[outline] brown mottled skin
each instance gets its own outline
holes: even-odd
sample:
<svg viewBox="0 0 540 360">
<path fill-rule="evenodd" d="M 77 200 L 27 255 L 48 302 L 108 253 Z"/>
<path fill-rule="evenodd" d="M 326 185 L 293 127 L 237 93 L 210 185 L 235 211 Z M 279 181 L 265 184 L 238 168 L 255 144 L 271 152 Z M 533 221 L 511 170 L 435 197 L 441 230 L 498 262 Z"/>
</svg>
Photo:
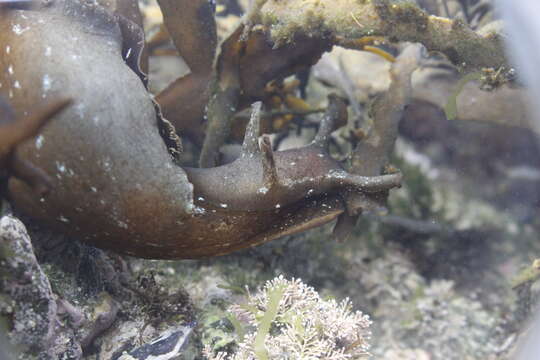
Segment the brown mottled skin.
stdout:
<svg viewBox="0 0 540 360">
<path fill-rule="evenodd" d="M 399 184 L 399 174 L 367 178 L 347 174 L 323 149 L 331 127 L 332 113 L 327 114 L 320 132 L 313 145 L 306 148 L 273 153 L 266 138 L 258 145 L 258 119 L 256 110 L 247 134 L 242 157 L 229 165 L 206 169 L 184 169 L 175 165 L 160 135 L 154 105 L 141 80 L 122 58 L 122 32 L 116 17 L 105 8 L 75 0 L 55 0 L 51 5 L 30 11 L 14 10 L 0 14 L 0 50 L 10 46 L 11 52 L 0 55 L 0 68 L 13 70 L 0 72 L 0 95 L 6 97 L 17 113 L 22 113 L 32 104 L 59 97 L 72 97 L 74 102 L 46 126 L 41 135 L 41 143 L 28 142 L 18 148 L 20 156 L 44 170 L 52 179 L 53 190 L 43 199 L 24 183 L 16 179 L 10 179 L 9 196 L 18 210 L 56 229 L 97 246 L 140 257 L 169 259 L 206 257 L 223 254 L 326 223 L 344 211 L 340 193 L 345 190 L 364 191 L 385 191 Z M 270 190 L 265 194 L 259 190 L 266 186 Z"/>
</svg>

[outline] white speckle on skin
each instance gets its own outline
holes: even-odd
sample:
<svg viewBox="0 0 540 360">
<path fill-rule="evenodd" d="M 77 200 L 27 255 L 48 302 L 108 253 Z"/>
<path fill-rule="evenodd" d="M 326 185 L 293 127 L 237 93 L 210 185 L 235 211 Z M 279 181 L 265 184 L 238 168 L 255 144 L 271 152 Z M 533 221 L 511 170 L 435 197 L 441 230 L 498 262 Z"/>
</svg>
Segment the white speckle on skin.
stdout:
<svg viewBox="0 0 540 360">
<path fill-rule="evenodd" d="M 262 194 L 266 194 L 269 190 L 268 188 L 264 186 L 265 187 L 262 187 L 258 189 L 258 193 Z"/>
<path fill-rule="evenodd" d="M 45 49 L 45 53 L 43 54 L 47 57 L 50 57 L 52 54 L 52 48 L 49 46 L 48 45 Z"/>
<path fill-rule="evenodd" d="M 127 223 L 122 221 L 118 221 L 117 223 L 119 227 L 126 229 L 128 229 L 128 227 L 129 227 Z"/>
<path fill-rule="evenodd" d="M 281 208 L 281 205 L 280 204 L 276 204 L 275 207 L 277 209 Z"/>
<path fill-rule="evenodd" d="M 30 29 L 31 28 L 27 27 L 23 28 L 20 24 L 15 24 L 12 26 L 12 30 L 16 35 L 20 35 L 22 34 L 26 31 Z"/>
<path fill-rule="evenodd" d="M 221 202 L 220 207 L 225 208 L 229 207 L 228 206 L 227 204 L 223 203 L 222 204 Z"/>
<path fill-rule="evenodd" d="M 69 219 L 68 219 L 62 215 L 61 214 L 58 218 L 58 220 L 59 220 L 65 223 L 69 223 Z"/>
<path fill-rule="evenodd" d="M 109 158 L 105 158 L 105 159 L 101 161 L 101 165 L 105 171 L 109 172 L 110 170 L 111 172 L 112 166 Z"/>
<path fill-rule="evenodd" d="M 78 103 L 75 108 L 78 115 L 81 119 L 83 119 L 85 115 L 84 110 L 85 112 L 85 107 L 83 103 Z"/>
<path fill-rule="evenodd" d="M 66 170 L 66 168 L 64 164 L 60 162 L 56 161 L 56 166 L 59 172 L 64 173 Z"/>
<path fill-rule="evenodd" d="M 47 74 L 46 73 L 43 77 L 42 82 L 42 86 L 43 92 L 42 97 L 44 98 L 46 97 L 46 93 L 51 89 L 52 85 L 51 79 L 49 75 Z"/>
<path fill-rule="evenodd" d="M 296 162 L 291 162 L 290 164 L 291 166 L 295 166 L 296 164 Z"/>
<path fill-rule="evenodd" d="M 17 89 L 21 89 L 21 86 L 19 81 L 17 79 L 14 83 L 14 87 Z"/>
<path fill-rule="evenodd" d="M 10 54 L 11 47 L 8 45 L 6 47 L 6 54 Z"/>
<path fill-rule="evenodd" d="M 193 208 L 195 209 L 193 210 L 194 214 L 198 215 L 202 215 L 205 214 L 206 210 L 203 208 L 197 206 Z"/>
<path fill-rule="evenodd" d="M 35 144 L 36 149 L 41 149 L 43 145 L 44 139 L 43 135 L 38 135 L 36 139 Z"/>
<path fill-rule="evenodd" d="M 8 67 L 8 71 L 9 75 L 13 75 L 14 73 L 13 65 L 9 65 Z"/>
<path fill-rule="evenodd" d="M 92 192 L 97 192 L 97 188 L 93 186 L 91 187 L 90 188 Z"/>
</svg>

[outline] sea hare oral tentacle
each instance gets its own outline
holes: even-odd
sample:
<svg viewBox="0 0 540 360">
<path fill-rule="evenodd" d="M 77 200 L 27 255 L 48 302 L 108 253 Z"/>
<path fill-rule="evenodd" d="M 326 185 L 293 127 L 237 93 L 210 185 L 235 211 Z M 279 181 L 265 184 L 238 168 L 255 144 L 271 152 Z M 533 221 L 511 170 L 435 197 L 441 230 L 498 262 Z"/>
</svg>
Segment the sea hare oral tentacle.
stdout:
<svg viewBox="0 0 540 360">
<path fill-rule="evenodd" d="M 35 110 L 29 115 L 16 120 L 15 115 L 11 108 L 0 97 L 0 109 L 2 112 L 0 115 L 0 157 L 6 156 L 15 146 L 31 137 L 35 136 L 48 120 L 69 105 L 71 101 L 66 99 L 55 101 L 40 108 Z"/>
<path fill-rule="evenodd" d="M 102 6 L 77 0 L 56 0 L 50 6 L 34 11 L 12 11 L 0 14 L 0 49 L 10 48 L 9 53 L 0 57 L 0 68 L 11 69 L 0 74 L 0 95 L 7 97 L 17 113 L 22 113 L 32 104 L 55 97 L 73 97 L 73 103 L 45 127 L 37 140 L 17 147 L 21 158 L 34 164 L 50 175 L 55 189 L 41 201 L 27 184 L 12 178 L 9 184 L 10 199 L 18 210 L 43 223 L 100 247 L 112 249 L 122 253 L 148 258 L 194 258 L 224 254 L 323 224 L 334 219 L 344 211 L 340 193 L 346 189 L 359 191 L 387 189 L 398 184 L 398 175 L 366 179 L 345 173 L 338 162 L 331 158 L 323 147 L 314 145 L 299 149 L 273 152 L 267 139 L 257 145 L 259 111 L 255 111 L 245 149 L 244 155 L 232 163 L 216 168 L 200 169 L 179 167 L 174 164 L 160 135 L 153 103 L 141 80 L 122 58 L 123 40 L 117 16 Z"/>
<path fill-rule="evenodd" d="M 28 161 L 21 158 L 16 152 L 15 147 L 24 141 L 36 135 L 46 122 L 69 105 L 70 100 L 66 99 L 58 100 L 34 110 L 29 116 L 19 118 L 15 120 L 15 114 L 9 105 L 0 97 L 0 172 L 4 167 L 7 172 L 7 176 L 11 175 L 22 180 L 32 187 L 39 196 L 44 196 L 51 186 L 51 180 L 44 171 L 36 167 Z"/>
</svg>

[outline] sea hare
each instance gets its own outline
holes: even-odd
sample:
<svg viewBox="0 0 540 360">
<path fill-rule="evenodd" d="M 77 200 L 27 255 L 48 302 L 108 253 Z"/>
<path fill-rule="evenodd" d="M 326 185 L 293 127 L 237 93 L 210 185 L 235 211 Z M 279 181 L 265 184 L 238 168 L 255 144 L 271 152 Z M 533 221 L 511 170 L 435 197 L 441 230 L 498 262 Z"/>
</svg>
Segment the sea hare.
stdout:
<svg viewBox="0 0 540 360">
<path fill-rule="evenodd" d="M 223 254 L 326 223 L 344 212 L 343 192 L 385 192 L 399 184 L 400 174 L 366 177 L 349 174 L 324 149 L 337 109 L 345 105 L 337 99 L 332 100 L 313 144 L 305 148 L 273 152 L 267 137 L 258 138 L 260 104 L 255 104 L 240 158 L 230 164 L 208 169 L 183 168 L 176 165 L 160 132 L 161 121 L 151 96 L 146 90 L 143 75 L 128 61 L 133 52 L 125 46 L 130 34 L 130 20 L 117 11 L 122 7 L 113 1 L 102 4 L 80 0 L 54 0 L 31 10 L 9 10 L 0 14 L 0 85 L 0 93 L 18 113 L 23 113 L 33 104 L 59 98 L 72 98 L 72 104 L 49 123 L 37 138 L 18 147 L 18 156 L 44 170 L 51 177 L 53 188 L 44 198 L 16 177 L 9 180 L 9 198 L 17 210 L 38 221 L 96 246 L 146 258 L 196 258 Z"/>
</svg>

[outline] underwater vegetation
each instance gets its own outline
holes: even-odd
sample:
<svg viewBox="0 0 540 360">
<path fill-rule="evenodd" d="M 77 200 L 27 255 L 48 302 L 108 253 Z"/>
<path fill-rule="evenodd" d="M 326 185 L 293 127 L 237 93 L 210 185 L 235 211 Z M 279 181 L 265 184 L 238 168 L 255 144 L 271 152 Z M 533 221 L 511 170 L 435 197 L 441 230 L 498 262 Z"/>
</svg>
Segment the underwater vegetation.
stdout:
<svg viewBox="0 0 540 360">
<path fill-rule="evenodd" d="M 358 311 L 352 313 L 350 300 L 346 299 L 338 303 L 335 299 L 323 300 L 315 290 L 297 279 L 287 280 L 281 276 L 267 282 L 255 295 L 249 295 L 247 303 L 243 305 L 232 305 L 229 309 L 239 337 L 239 350 L 232 355 L 221 352 L 213 355 L 209 347 L 205 350 L 209 359 L 215 360 L 236 359 L 319 358 L 333 360 L 365 358 L 369 356 L 369 317 Z"/>
<path fill-rule="evenodd" d="M 534 277 L 512 291 L 508 279 L 536 250 L 537 223 L 518 200 L 500 205 L 513 194 L 535 201 L 536 165 L 524 91 L 508 61 L 500 28 L 486 23 L 493 16 L 490 0 L 447 0 L 403 1 L 381 0 L 156 0 L 0 0 L 0 321 L 23 358 L 56 359 L 196 359 L 334 359 L 507 359 L 537 298 Z M 171 62 L 181 69 L 160 84 L 158 76 Z"/>
</svg>

